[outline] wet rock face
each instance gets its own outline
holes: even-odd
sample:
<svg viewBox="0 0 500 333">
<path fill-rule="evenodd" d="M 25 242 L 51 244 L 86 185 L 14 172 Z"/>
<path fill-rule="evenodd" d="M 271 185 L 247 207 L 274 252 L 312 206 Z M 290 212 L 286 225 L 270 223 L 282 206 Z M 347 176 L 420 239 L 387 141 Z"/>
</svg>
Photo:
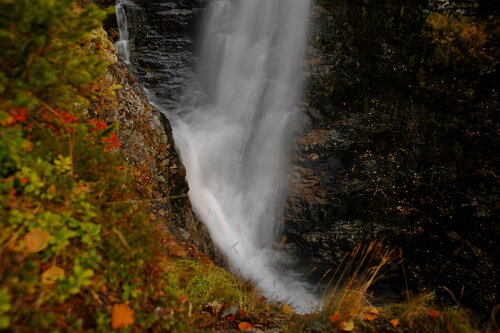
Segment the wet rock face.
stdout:
<svg viewBox="0 0 500 333">
<path fill-rule="evenodd" d="M 199 30 L 198 26 L 206 6 L 207 0 L 187 0 L 159 1 L 139 0 L 134 2 L 133 6 L 127 7 L 127 15 L 129 19 L 129 31 L 131 38 L 131 61 L 135 70 L 135 74 L 146 88 L 154 93 L 156 98 L 155 103 L 167 110 L 167 116 L 176 112 L 177 104 L 184 91 L 189 79 L 193 74 L 194 60 L 194 41 Z"/>
<path fill-rule="evenodd" d="M 295 145 L 292 169 L 291 192 L 284 213 L 285 234 L 297 252 L 315 263 L 336 266 L 342 256 L 357 244 L 366 244 L 374 239 L 384 237 L 389 246 L 402 248 L 406 273 L 410 284 L 420 289 L 446 287 L 462 297 L 463 303 L 485 313 L 498 303 L 499 278 L 498 212 L 498 165 L 494 162 L 498 157 L 498 138 L 495 134 L 499 117 L 492 111 L 498 108 L 498 81 L 495 74 L 498 64 L 486 61 L 478 67 L 460 65 L 445 67 L 427 45 L 422 34 L 428 12 L 451 13 L 464 13 L 488 25 L 494 23 L 481 13 L 493 12 L 489 1 L 479 1 L 477 6 L 467 1 L 453 1 L 444 9 L 439 2 L 429 1 L 428 8 L 407 0 L 361 1 L 336 1 L 322 0 L 323 7 L 316 7 L 311 49 L 308 64 L 310 80 L 305 126 Z M 491 54 L 497 54 L 498 44 L 490 43 L 485 46 Z M 465 91 L 474 91 L 473 97 Z"/>
</svg>

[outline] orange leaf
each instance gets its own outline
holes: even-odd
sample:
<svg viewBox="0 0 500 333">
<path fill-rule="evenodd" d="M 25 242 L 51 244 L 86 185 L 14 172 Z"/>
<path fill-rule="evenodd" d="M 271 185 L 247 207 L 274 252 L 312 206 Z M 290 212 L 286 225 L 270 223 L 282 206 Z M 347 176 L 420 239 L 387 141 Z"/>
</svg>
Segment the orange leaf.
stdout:
<svg viewBox="0 0 500 333">
<path fill-rule="evenodd" d="M 368 321 L 372 321 L 378 318 L 378 315 L 371 313 L 363 313 L 362 317 L 364 317 L 362 318 Z"/>
<path fill-rule="evenodd" d="M 394 326 L 392 327 L 397 327 L 400 323 L 401 322 L 397 319 L 392 319 L 391 321 L 390 319 L 390 323 Z"/>
<path fill-rule="evenodd" d="M 238 329 L 239 327 L 240 331 L 242 331 L 250 329 L 254 328 L 252 327 L 254 326 L 249 323 L 247 322 L 242 322 L 238 324 Z"/>
<path fill-rule="evenodd" d="M 267 298 L 263 296 L 260 298 L 260 302 L 264 303 L 265 301 L 266 303 Z"/>
<path fill-rule="evenodd" d="M 285 304 L 282 307 L 282 309 L 283 313 L 287 315 L 291 315 L 293 312 L 293 310 L 289 305 Z"/>
<path fill-rule="evenodd" d="M 135 319 L 134 318 L 134 312 L 128 304 L 114 304 L 112 311 L 112 329 L 122 328 L 126 327 L 134 323 Z"/>
<path fill-rule="evenodd" d="M 50 238 L 51 234 L 38 227 L 37 227 L 26 234 L 24 238 L 28 251 L 34 253 L 39 252 L 45 249 L 48 245 L 48 239 Z"/>
<path fill-rule="evenodd" d="M 336 322 L 340 320 L 340 316 L 339 312 L 335 312 L 334 314 L 329 317 L 329 320 L 332 322 Z"/>
<path fill-rule="evenodd" d="M 187 296 L 184 295 L 180 297 L 177 302 L 179 303 L 177 304 L 181 304 L 183 303 L 187 300 Z"/>
<path fill-rule="evenodd" d="M 432 310 L 428 312 L 428 315 L 433 318 L 436 318 L 440 316 L 441 314 L 441 313 L 435 310 Z"/>
<path fill-rule="evenodd" d="M 53 266 L 45 271 L 42 275 L 42 283 L 47 284 L 54 284 L 58 278 L 65 276 L 64 275 L 64 270 L 56 266 Z"/>
<path fill-rule="evenodd" d="M 242 310 L 240 310 L 239 313 L 240 316 L 243 317 L 247 316 L 248 314 L 246 311 Z"/>
</svg>

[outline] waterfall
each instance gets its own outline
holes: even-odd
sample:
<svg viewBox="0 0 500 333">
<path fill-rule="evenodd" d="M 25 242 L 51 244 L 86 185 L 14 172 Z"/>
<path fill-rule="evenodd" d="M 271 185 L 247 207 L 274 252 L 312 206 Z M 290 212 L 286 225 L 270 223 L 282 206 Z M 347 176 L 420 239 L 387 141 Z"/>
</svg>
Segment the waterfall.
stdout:
<svg viewBox="0 0 500 333">
<path fill-rule="evenodd" d="M 129 36 L 128 29 L 128 25 L 126 13 L 125 9 L 127 5 L 131 4 L 129 0 L 117 0 L 115 8 L 116 15 L 118 24 L 119 34 L 119 40 L 115 43 L 115 47 L 117 52 L 119 56 L 126 64 L 130 64 L 130 54 L 128 44 Z"/>
<path fill-rule="evenodd" d="M 147 89 L 150 102 L 162 110 L 172 123 L 174 139 L 186 169 L 190 189 L 189 196 L 195 211 L 208 228 L 214 244 L 227 258 L 234 273 L 253 280 L 268 298 L 290 304 L 299 312 L 306 312 L 318 304 L 318 297 L 311 292 L 312 287 L 301 281 L 304 277 L 297 272 L 297 260 L 284 252 L 275 249 L 280 235 L 280 216 L 285 197 L 289 146 L 294 128 L 303 84 L 303 72 L 310 4 L 310 0 L 212 0 L 203 23 L 195 72 L 185 87 L 181 100 L 174 103 L 164 95 L 166 87 L 156 87 L 148 80 Z M 127 21 L 124 7 L 133 5 L 132 0 L 118 0 L 116 8 L 121 40 L 116 45 L 122 59 L 129 63 Z M 144 76 L 150 78 L 174 73 L 170 67 L 156 72 L 147 72 Z M 152 50 L 155 59 L 165 59 L 161 53 L 176 52 L 168 49 Z M 170 8 L 172 2 L 160 2 L 160 8 Z M 151 32 L 158 39 L 163 38 Z M 178 61 L 178 55 L 171 58 Z"/>
<path fill-rule="evenodd" d="M 310 4 L 308 0 L 213 0 L 210 5 L 203 27 L 204 32 L 200 49 L 197 69 L 198 85 L 192 85 L 186 92 L 176 118 L 173 122 L 174 136 L 187 172 L 191 201 L 196 212 L 207 226 L 215 244 L 227 257 L 234 272 L 253 279 L 266 295 L 274 299 L 291 303 L 302 312 L 313 303 L 315 298 L 291 271 L 283 267 L 290 258 L 272 248 L 280 232 L 279 215 L 284 199 L 289 146 L 303 81 L 303 68 Z"/>
</svg>

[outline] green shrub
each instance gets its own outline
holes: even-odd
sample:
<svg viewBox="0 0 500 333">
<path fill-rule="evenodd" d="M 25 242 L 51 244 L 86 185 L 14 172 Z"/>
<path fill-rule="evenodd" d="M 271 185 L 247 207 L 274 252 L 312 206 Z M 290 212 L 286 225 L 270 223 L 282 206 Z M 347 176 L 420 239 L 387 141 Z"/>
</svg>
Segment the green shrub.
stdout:
<svg viewBox="0 0 500 333">
<path fill-rule="evenodd" d="M 116 149 L 119 145 L 114 126 L 84 117 L 82 112 L 91 105 L 89 100 L 105 100 L 102 95 L 112 88 L 99 86 L 96 80 L 102 75 L 108 66 L 97 43 L 90 43 L 107 12 L 94 5 L 79 10 L 71 0 L 17 0 L 0 2 L 0 127 L 0 330 L 9 327 L 16 331 L 36 330 L 49 331 L 57 330 L 68 331 L 88 329 L 110 331 L 112 305 L 127 303 L 135 314 L 135 323 L 144 329 L 155 326 L 165 330 L 182 330 L 186 322 L 183 318 L 184 305 L 177 302 L 177 292 L 157 265 L 159 237 L 154 225 L 148 222 L 140 204 L 130 204 L 134 195 L 131 177 Z M 110 107 L 101 103 L 100 108 Z"/>
</svg>

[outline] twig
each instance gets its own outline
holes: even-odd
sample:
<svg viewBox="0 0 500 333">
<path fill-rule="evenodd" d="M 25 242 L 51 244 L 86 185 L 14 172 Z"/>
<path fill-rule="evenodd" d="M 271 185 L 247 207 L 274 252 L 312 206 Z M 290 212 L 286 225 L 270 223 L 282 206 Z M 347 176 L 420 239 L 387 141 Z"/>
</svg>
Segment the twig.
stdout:
<svg viewBox="0 0 500 333">
<path fill-rule="evenodd" d="M 180 195 L 165 197 L 152 199 L 136 200 L 116 201 L 112 201 L 104 203 L 104 205 L 118 204 L 135 203 L 157 202 L 165 202 L 176 199 L 182 198 L 186 198 L 189 196 L 186 194 L 182 194 L 184 195 Z"/>
<path fill-rule="evenodd" d="M 113 227 L 112 230 L 118 237 L 124 246 L 128 249 L 130 248 L 130 247 L 121 233 L 116 227 Z"/>
</svg>

